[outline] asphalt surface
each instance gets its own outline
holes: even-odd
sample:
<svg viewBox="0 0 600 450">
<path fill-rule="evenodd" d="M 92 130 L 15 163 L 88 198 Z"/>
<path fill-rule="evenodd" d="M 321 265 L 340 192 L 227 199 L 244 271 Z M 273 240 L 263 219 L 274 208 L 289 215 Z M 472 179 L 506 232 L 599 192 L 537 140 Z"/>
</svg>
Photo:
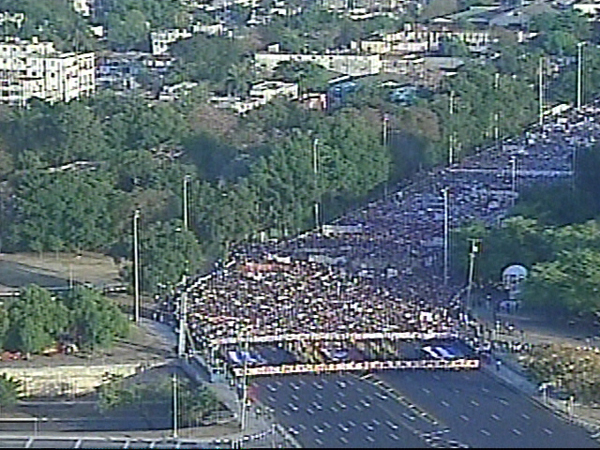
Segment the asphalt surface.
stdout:
<svg viewBox="0 0 600 450">
<path fill-rule="evenodd" d="M 521 393 L 501 383 L 483 370 L 466 372 L 429 372 L 423 371 L 417 372 L 401 371 L 381 373 L 379 377 L 392 387 L 402 392 L 409 400 L 414 402 L 440 420 L 451 432 L 455 439 L 462 441 L 472 447 L 487 448 L 501 446 L 507 448 L 534 447 L 571 448 L 588 447 L 599 447 L 598 443 L 589 437 L 585 430 L 562 421 L 550 412 Z"/>
<path fill-rule="evenodd" d="M 491 448 L 532 448 L 541 447 L 564 448 L 600 447 L 583 429 L 560 420 L 549 411 L 483 371 L 393 371 L 361 377 L 343 374 L 304 375 L 266 377 L 252 380 L 260 401 L 274 409 L 275 417 L 302 446 L 307 448 L 326 447 L 400 448 L 419 447 L 457 448 L 462 447 Z"/>
<path fill-rule="evenodd" d="M 423 417 L 414 406 L 398 402 L 385 389 L 351 375 L 335 374 L 282 376 L 258 379 L 254 381 L 260 401 L 274 409 L 276 418 L 295 438 L 302 447 L 333 447 L 392 448 L 426 447 L 427 443 L 419 436 L 426 433 L 443 434 L 443 430 L 427 417 Z"/>
</svg>

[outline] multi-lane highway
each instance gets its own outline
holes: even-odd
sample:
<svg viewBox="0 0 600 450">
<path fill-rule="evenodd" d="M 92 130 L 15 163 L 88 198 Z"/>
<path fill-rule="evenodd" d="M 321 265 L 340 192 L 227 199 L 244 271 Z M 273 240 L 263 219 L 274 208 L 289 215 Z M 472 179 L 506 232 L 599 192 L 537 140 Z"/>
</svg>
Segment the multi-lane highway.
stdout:
<svg viewBox="0 0 600 450">
<path fill-rule="evenodd" d="M 502 384 L 484 371 L 455 372 L 445 371 L 396 371 L 361 377 L 345 374 L 302 375 L 267 377 L 254 380 L 260 401 L 274 409 L 276 418 L 295 438 L 302 447 L 444 447 L 561 447 L 566 448 L 599 446 L 583 429 L 561 421 L 550 412 L 518 392 Z"/>
<path fill-rule="evenodd" d="M 400 447 L 424 447 L 428 445 L 424 439 L 430 436 L 443 436 L 448 432 L 429 415 L 412 404 L 396 397 L 384 388 L 352 375 L 334 374 L 330 375 L 305 375 L 257 379 L 255 382 L 259 389 L 260 400 L 274 409 L 277 420 L 282 423 L 303 447 Z"/>
</svg>

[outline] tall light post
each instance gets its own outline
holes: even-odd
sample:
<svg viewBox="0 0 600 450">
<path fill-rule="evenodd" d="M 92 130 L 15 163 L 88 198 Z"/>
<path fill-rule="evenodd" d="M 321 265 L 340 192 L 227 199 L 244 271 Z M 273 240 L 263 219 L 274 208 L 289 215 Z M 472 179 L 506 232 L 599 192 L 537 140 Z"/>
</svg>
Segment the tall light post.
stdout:
<svg viewBox="0 0 600 450">
<path fill-rule="evenodd" d="M 173 403 L 173 438 L 178 438 L 178 412 L 177 391 L 177 387 L 178 381 L 176 372 L 174 372 L 172 378 Z"/>
<path fill-rule="evenodd" d="M 139 250 L 138 233 L 140 214 L 140 210 L 136 208 L 133 219 L 134 255 L 134 322 L 139 324 L 140 302 L 140 281 L 139 258 Z"/>
<path fill-rule="evenodd" d="M 512 198 L 512 206 L 514 206 L 517 193 L 516 190 L 517 189 L 516 184 L 516 156 L 512 156 L 511 159 L 511 189 L 513 193 Z"/>
<path fill-rule="evenodd" d="M 496 112 L 494 116 L 494 140 L 496 144 L 496 146 L 498 146 L 499 136 L 499 111 L 496 111 Z M 495 73 L 495 82 L 494 84 L 496 96 L 496 100 L 498 99 L 499 91 L 499 79 L 500 75 L 499 73 Z"/>
<path fill-rule="evenodd" d="M 242 397 L 240 417 L 241 423 L 241 431 L 244 431 L 246 426 L 246 414 L 247 392 L 247 367 L 249 346 L 248 331 L 249 330 L 245 330 L 245 337 L 243 358 L 244 358 L 243 366 L 242 389 Z"/>
<path fill-rule="evenodd" d="M 313 171 L 314 179 L 315 199 L 314 208 L 315 228 L 318 232 L 320 226 L 319 195 L 318 188 L 319 190 L 318 175 L 318 147 L 319 139 L 315 138 L 313 141 Z"/>
<path fill-rule="evenodd" d="M 382 139 L 382 143 L 384 147 L 387 147 L 387 143 L 388 125 L 389 119 L 386 113 L 383 116 L 383 124 Z"/>
<path fill-rule="evenodd" d="M 449 210 L 448 193 L 448 189 L 446 186 L 442 191 L 444 202 L 444 224 L 443 228 L 444 240 L 444 250 L 443 273 L 443 280 L 445 285 L 449 284 L 448 283 L 448 276 L 449 254 L 449 223 L 448 216 Z"/>
<path fill-rule="evenodd" d="M 468 280 L 467 291 L 467 308 L 471 308 L 471 294 L 473 281 L 474 269 L 475 256 L 479 251 L 479 239 L 468 239 L 471 245 L 470 252 Z"/>
<path fill-rule="evenodd" d="M 538 81 L 539 90 L 539 123 L 540 129 L 543 125 L 543 100 L 544 102 L 543 93 L 543 68 L 544 58 L 540 56 L 538 73 L 539 77 L 539 83 Z"/>
<path fill-rule="evenodd" d="M 449 145 L 449 165 L 453 165 L 454 153 L 454 137 L 453 124 L 452 119 L 454 111 L 454 92 L 452 89 L 450 92 L 449 104 L 450 124 L 451 130 L 450 128 Z"/>
<path fill-rule="evenodd" d="M 188 230 L 189 225 L 189 221 L 188 198 L 188 185 L 191 179 L 190 175 L 185 175 L 183 182 L 183 218 L 184 230 Z"/>
<path fill-rule="evenodd" d="M 582 63 L 583 65 L 582 56 L 582 48 L 585 44 L 585 42 L 578 42 L 577 45 L 578 58 L 577 69 L 577 109 L 580 110 L 582 105 L 583 98 L 582 85 Z"/>
</svg>

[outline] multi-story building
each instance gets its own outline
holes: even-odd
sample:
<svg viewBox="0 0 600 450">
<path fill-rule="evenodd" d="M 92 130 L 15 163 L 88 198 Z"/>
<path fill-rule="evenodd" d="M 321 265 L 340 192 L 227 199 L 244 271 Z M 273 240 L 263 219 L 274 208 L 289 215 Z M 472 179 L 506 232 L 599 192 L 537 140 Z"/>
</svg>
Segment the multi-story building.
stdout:
<svg viewBox="0 0 600 450">
<path fill-rule="evenodd" d="M 259 52 L 255 54 L 255 58 L 256 64 L 266 71 L 271 71 L 281 62 L 288 61 L 311 62 L 329 70 L 352 76 L 358 76 L 378 74 L 383 66 L 379 55 L 334 54 L 302 54 L 280 53 L 278 44 L 270 45 L 267 52 Z"/>
<path fill-rule="evenodd" d="M 211 25 L 194 24 L 188 28 L 179 28 L 169 29 L 151 32 L 150 36 L 151 44 L 151 50 L 153 55 L 162 55 L 168 53 L 169 45 L 180 40 L 191 38 L 195 34 L 202 33 L 208 35 L 223 35 L 225 32 L 225 28 L 222 24 L 219 23 Z"/>
<path fill-rule="evenodd" d="M 83 53 L 60 52 L 56 50 L 52 42 L 39 42 L 35 37 L 30 41 L 23 41 L 16 38 L 8 38 L 0 43 L 0 103 L 16 104 L 23 105 L 30 99 L 34 97 L 50 102 L 67 101 L 84 96 L 91 95 L 95 90 L 95 56 L 93 52 Z"/>
<path fill-rule="evenodd" d="M 466 31 L 458 29 L 451 29 L 446 27 L 420 28 L 414 30 L 408 26 L 406 29 L 396 32 L 383 35 L 382 36 L 352 43 L 351 48 L 370 54 L 382 54 L 425 53 L 438 51 L 441 47 L 442 42 L 446 39 L 455 39 L 461 41 L 472 51 L 481 51 L 485 49 L 491 41 L 491 37 L 489 31 Z"/>
<path fill-rule="evenodd" d="M 75 11 L 85 17 L 91 16 L 93 9 L 94 3 L 93 5 L 93 0 L 71 0 L 73 8 Z"/>
</svg>

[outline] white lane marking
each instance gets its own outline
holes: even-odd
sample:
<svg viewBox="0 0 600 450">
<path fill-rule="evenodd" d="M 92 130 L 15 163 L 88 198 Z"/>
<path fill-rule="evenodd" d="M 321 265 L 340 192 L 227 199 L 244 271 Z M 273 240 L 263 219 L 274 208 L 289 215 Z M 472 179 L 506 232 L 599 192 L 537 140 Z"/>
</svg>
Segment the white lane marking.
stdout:
<svg viewBox="0 0 600 450">
<path fill-rule="evenodd" d="M 460 418 L 465 421 L 469 421 L 469 418 L 465 415 L 460 415 Z"/>
<path fill-rule="evenodd" d="M 443 400 L 441 401 L 441 405 L 446 406 L 444 407 L 449 407 L 450 405 L 447 401 Z"/>
<path fill-rule="evenodd" d="M 522 413 L 521 415 L 524 419 L 529 420 L 530 418 L 530 416 L 526 415 L 528 414 Z"/>
<path fill-rule="evenodd" d="M 392 439 L 397 440 L 399 440 L 399 437 L 396 435 L 392 433 L 389 434 L 389 435 Z"/>
<path fill-rule="evenodd" d="M 521 435 L 522 434 L 521 431 L 515 428 L 516 429 L 512 429 L 512 432 L 517 435 Z"/>
<path fill-rule="evenodd" d="M 552 435 L 553 433 L 553 431 L 547 428 L 544 428 L 543 431 L 549 435 Z"/>
<path fill-rule="evenodd" d="M 479 406 L 479 403 L 475 400 L 471 400 L 470 403 L 475 406 Z"/>
<path fill-rule="evenodd" d="M 386 423 L 391 429 L 396 430 L 398 429 L 398 425 L 395 424 L 388 420 L 386 420 Z"/>
<path fill-rule="evenodd" d="M 490 432 L 485 429 L 481 429 L 480 432 L 485 435 L 488 436 L 492 435 L 490 433 Z"/>
<path fill-rule="evenodd" d="M 500 419 L 500 417 L 495 414 L 492 414 L 491 417 L 492 418 L 497 421 L 501 420 Z"/>
</svg>

